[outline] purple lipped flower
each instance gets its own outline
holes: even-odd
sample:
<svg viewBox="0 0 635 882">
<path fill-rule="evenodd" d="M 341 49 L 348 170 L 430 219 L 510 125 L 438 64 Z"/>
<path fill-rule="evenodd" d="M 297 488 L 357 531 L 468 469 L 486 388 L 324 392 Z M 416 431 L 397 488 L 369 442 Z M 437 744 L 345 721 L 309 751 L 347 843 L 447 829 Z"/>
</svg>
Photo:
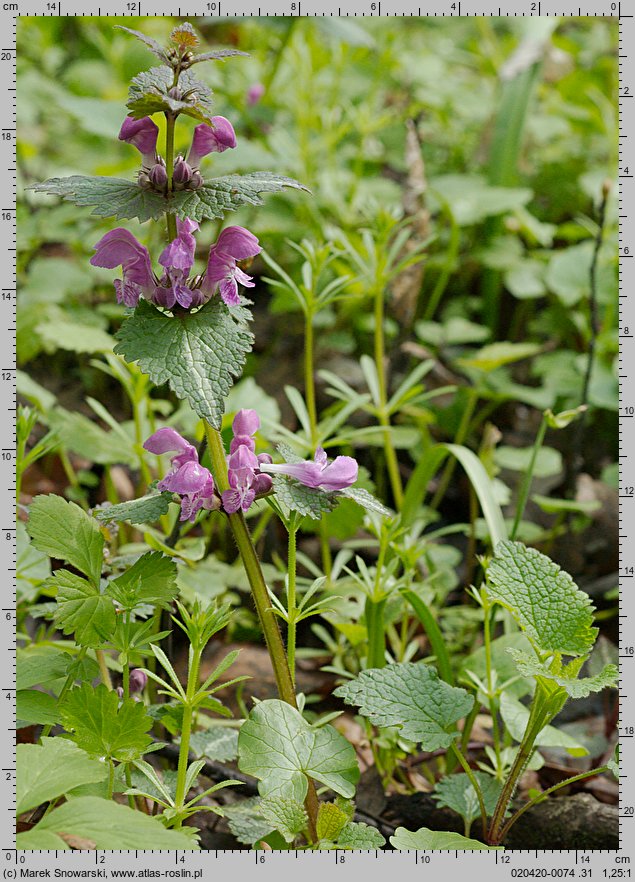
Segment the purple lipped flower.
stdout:
<svg viewBox="0 0 635 882">
<path fill-rule="evenodd" d="M 184 439 L 180 434 L 170 427 L 163 427 L 149 437 L 144 444 L 144 448 L 153 453 L 160 454 L 170 452 L 175 454 L 171 459 L 172 469 L 157 485 L 158 490 L 176 493 L 181 496 L 181 508 L 180 521 L 193 520 L 200 509 L 215 510 L 219 508 L 219 501 L 214 492 L 214 482 L 210 471 L 199 463 L 196 448 Z"/>
<path fill-rule="evenodd" d="M 261 463 L 271 462 L 271 457 L 267 454 L 254 455 L 255 443 L 253 437 L 260 427 L 260 421 L 255 409 L 242 409 L 235 416 L 232 426 L 234 436 L 231 443 L 228 461 L 228 474 L 230 489 L 222 493 L 223 506 L 226 512 L 233 513 L 240 509 L 247 511 L 257 495 L 268 492 L 272 485 L 271 477 L 259 473 Z"/>
<path fill-rule="evenodd" d="M 191 166 L 184 160 L 182 156 L 179 156 L 174 164 L 172 181 L 175 189 L 185 189 L 192 179 L 193 172 Z"/>
<path fill-rule="evenodd" d="M 155 283 L 149 253 L 146 247 L 141 245 L 133 235 L 123 228 L 117 228 L 105 234 L 94 247 L 96 252 L 89 261 L 93 265 L 111 269 L 121 265 L 123 269 L 123 279 L 114 281 L 118 302 L 130 307 L 136 306 L 141 294 L 151 300 L 155 287 Z"/>
<path fill-rule="evenodd" d="M 236 148 L 236 137 L 232 124 L 225 118 L 221 116 L 212 117 L 213 127 L 203 123 L 195 127 L 192 143 L 187 158 L 188 164 L 193 168 L 198 168 L 202 157 L 214 152 L 221 153 L 230 148 Z"/>
<path fill-rule="evenodd" d="M 252 233 L 240 226 L 231 226 L 222 231 L 216 243 L 210 249 L 206 276 L 202 284 L 202 290 L 211 296 L 217 289 L 227 306 L 238 306 L 240 302 L 238 291 L 239 284 L 245 287 L 255 287 L 252 277 L 246 274 L 237 264 L 237 260 L 244 260 L 255 256 L 262 250 L 259 245 L 258 240 Z"/>
<path fill-rule="evenodd" d="M 300 463 L 262 464 L 260 468 L 262 472 L 287 475 L 294 478 L 307 487 L 329 491 L 335 491 L 342 490 L 350 486 L 357 480 L 358 472 L 358 464 L 354 458 L 346 456 L 339 456 L 329 463 L 326 453 L 322 448 L 318 448 L 313 461 L 305 461 Z"/>
<path fill-rule="evenodd" d="M 157 126 L 149 116 L 138 120 L 128 116 L 123 123 L 118 138 L 136 147 L 142 155 L 142 163 L 144 167 L 150 168 L 156 163 L 156 143 L 159 130 Z"/>
<path fill-rule="evenodd" d="M 239 226 L 229 227 L 221 233 L 217 242 L 210 248 L 207 273 L 202 278 L 190 276 L 195 257 L 196 243 L 193 233 L 199 225 L 190 218 L 177 221 L 177 237 L 164 249 L 159 258 L 164 273 L 159 279 L 153 272 L 148 250 L 133 235 L 123 228 L 116 228 L 105 235 L 94 247 L 96 252 L 90 260 L 93 265 L 108 268 L 123 267 L 123 280 L 115 280 L 117 300 L 129 307 L 136 307 L 141 296 L 161 307 L 172 309 L 177 305 L 185 309 L 201 306 L 219 290 L 222 298 L 227 305 L 239 304 L 238 283 L 253 288 L 254 282 L 237 266 L 236 261 L 255 256 L 261 250 L 256 237 L 247 230 Z"/>
<path fill-rule="evenodd" d="M 253 106 L 259 103 L 265 92 L 265 86 L 261 83 L 254 83 L 247 89 L 246 100 L 248 106 Z"/>
</svg>

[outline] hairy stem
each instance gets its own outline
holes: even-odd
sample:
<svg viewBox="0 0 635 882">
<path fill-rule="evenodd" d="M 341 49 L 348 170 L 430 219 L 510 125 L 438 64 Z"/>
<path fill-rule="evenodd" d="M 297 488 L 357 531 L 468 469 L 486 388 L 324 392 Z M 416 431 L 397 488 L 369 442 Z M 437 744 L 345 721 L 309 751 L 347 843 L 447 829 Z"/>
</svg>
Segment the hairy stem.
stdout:
<svg viewBox="0 0 635 882">
<path fill-rule="evenodd" d="M 172 192 L 172 186 L 174 159 L 174 134 L 176 118 L 172 113 L 166 111 L 166 160 L 167 188 L 168 200 Z M 177 238 L 176 216 L 170 212 L 166 212 L 166 216 L 168 239 L 170 242 Z"/>
<path fill-rule="evenodd" d="M 106 662 L 105 651 L 97 649 L 95 652 L 96 659 L 99 667 L 102 683 L 110 690 L 112 690 L 112 683 L 109 671 Z"/>
<path fill-rule="evenodd" d="M 296 540 L 297 528 L 294 514 L 292 514 L 289 524 L 288 533 L 288 564 L 287 587 L 287 612 L 288 620 L 287 643 L 287 658 L 292 681 L 295 688 L 295 661 L 296 639 Z"/>
<path fill-rule="evenodd" d="M 483 835 L 485 835 L 487 830 L 487 813 L 482 792 L 477 779 L 468 762 L 458 745 L 454 741 L 451 746 L 453 752 L 469 779 L 477 796 L 481 817 Z"/>
</svg>

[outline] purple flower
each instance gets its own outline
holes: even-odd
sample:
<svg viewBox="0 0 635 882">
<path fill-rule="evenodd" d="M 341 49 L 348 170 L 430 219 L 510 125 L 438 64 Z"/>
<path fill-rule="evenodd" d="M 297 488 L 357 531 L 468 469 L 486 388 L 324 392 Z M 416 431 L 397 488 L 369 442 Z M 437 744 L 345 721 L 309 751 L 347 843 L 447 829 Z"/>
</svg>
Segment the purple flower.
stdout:
<svg viewBox="0 0 635 882">
<path fill-rule="evenodd" d="M 156 144 L 158 133 L 158 128 L 151 118 L 147 117 L 137 120 L 129 116 L 123 122 L 119 135 L 119 140 L 125 141 L 136 147 L 142 155 L 142 163 L 144 167 L 150 168 L 156 163 Z"/>
<path fill-rule="evenodd" d="M 130 672 L 129 681 L 129 688 L 131 693 L 142 692 L 147 684 L 147 675 L 142 669 L 134 669 Z"/>
<path fill-rule="evenodd" d="M 346 456 L 338 456 L 329 464 L 325 451 L 318 447 L 313 461 L 307 461 L 299 463 L 267 464 L 261 465 L 261 472 L 289 475 L 308 487 L 328 491 L 338 491 L 350 486 L 357 480 L 358 472 L 358 464 L 354 458 Z"/>
<path fill-rule="evenodd" d="M 115 280 L 115 286 L 117 301 L 131 307 L 136 306 L 141 295 L 151 298 L 155 287 L 155 283 L 148 250 L 138 242 L 134 236 L 123 228 L 116 228 L 106 234 L 94 247 L 97 252 L 89 259 L 92 265 L 108 268 L 114 268 L 121 265 L 123 269 L 123 280 Z"/>
<path fill-rule="evenodd" d="M 231 443 L 228 461 L 228 473 L 230 488 L 222 493 L 223 506 L 226 512 L 233 513 L 240 509 L 247 511 L 257 495 L 269 492 L 273 481 L 268 475 L 260 474 L 261 463 L 271 462 L 271 457 L 267 454 L 254 455 L 255 442 L 252 436 L 260 429 L 260 421 L 256 412 L 250 409 L 243 409 L 236 414 L 232 426 L 234 437 Z"/>
<path fill-rule="evenodd" d="M 214 510 L 219 508 L 219 502 L 214 492 L 214 482 L 210 471 L 199 463 L 196 448 L 184 439 L 180 434 L 170 427 L 165 427 L 158 430 L 146 440 L 143 446 L 147 450 L 158 455 L 173 451 L 175 455 L 171 458 L 172 470 L 157 485 L 158 490 L 176 493 L 181 496 L 181 509 L 180 520 L 194 520 L 200 509 Z"/>
<path fill-rule="evenodd" d="M 195 256 L 196 244 L 193 232 L 199 228 L 197 223 L 187 218 L 177 221 L 177 237 L 160 253 L 159 262 L 164 270 L 160 279 L 153 274 L 148 250 L 127 230 L 119 227 L 107 233 L 94 247 L 96 251 L 90 261 L 92 265 L 109 268 L 123 266 L 123 280 L 114 281 L 118 302 L 134 308 L 142 296 L 160 306 L 171 309 L 178 305 L 185 309 L 201 306 L 218 291 L 228 306 L 239 304 L 238 284 L 254 287 L 252 279 L 237 266 L 236 261 L 255 256 L 261 250 L 256 237 L 247 230 L 239 226 L 229 227 L 222 232 L 217 242 L 210 248 L 207 273 L 201 278 L 190 278 Z"/>
<path fill-rule="evenodd" d="M 175 189 L 185 189 L 192 179 L 192 169 L 188 163 L 184 160 L 182 156 L 179 156 L 174 164 L 172 181 Z"/>
<path fill-rule="evenodd" d="M 240 301 L 238 290 L 239 283 L 245 287 L 256 287 L 251 277 L 237 266 L 237 260 L 243 260 L 256 256 L 261 250 L 257 238 L 247 230 L 239 226 L 231 226 L 222 231 L 216 243 L 210 249 L 206 275 L 201 288 L 211 296 L 217 289 L 224 302 L 229 306 L 239 305 Z"/>
<path fill-rule="evenodd" d="M 213 152 L 221 153 L 228 149 L 236 147 L 236 137 L 232 124 L 225 118 L 221 116 L 212 117 L 213 128 L 206 124 L 201 124 L 195 127 L 192 143 L 186 160 L 192 168 L 198 168 L 202 157 Z"/>
<path fill-rule="evenodd" d="M 246 95 L 247 105 L 249 106 L 253 106 L 259 103 L 265 92 L 265 86 L 261 83 L 254 83 L 249 87 Z"/>
</svg>

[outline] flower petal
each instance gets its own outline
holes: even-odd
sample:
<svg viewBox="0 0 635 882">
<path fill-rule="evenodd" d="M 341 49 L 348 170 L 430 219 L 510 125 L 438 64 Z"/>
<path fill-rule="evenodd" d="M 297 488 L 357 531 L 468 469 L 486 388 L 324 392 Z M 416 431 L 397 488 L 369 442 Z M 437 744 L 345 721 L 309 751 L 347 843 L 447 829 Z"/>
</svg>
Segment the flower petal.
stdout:
<svg viewBox="0 0 635 882">
<path fill-rule="evenodd" d="M 188 442 L 173 428 L 167 426 L 159 429 L 155 432 L 144 442 L 143 447 L 150 452 L 159 455 L 169 452 L 182 453 L 191 453 L 193 459 L 198 460 L 195 447 Z"/>
</svg>

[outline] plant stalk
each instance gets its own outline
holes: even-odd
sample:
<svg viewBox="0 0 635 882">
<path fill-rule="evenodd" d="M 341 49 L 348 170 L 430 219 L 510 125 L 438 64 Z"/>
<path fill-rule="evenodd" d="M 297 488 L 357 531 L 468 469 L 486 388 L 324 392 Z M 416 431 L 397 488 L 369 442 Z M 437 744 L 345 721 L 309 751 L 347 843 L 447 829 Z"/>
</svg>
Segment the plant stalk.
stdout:
<svg viewBox="0 0 635 882">
<path fill-rule="evenodd" d="M 544 414 L 533 446 L 530 462 L 526 471 L 525 471 L 517 503 L 515 516 L 513 525 L 509 535 L 510 540 L 514 540 L 521 522 L 528 498 L 531 487 L 535 467 L 538 455 L 542 447 L 547 427 L 547 421 Z"/>
<path fill-rule="evenodd" d="M 378 420 L 383 429 L 385 458 L 395 505 L 399 510 L 403 502 L 403 487 L 397 458 L 390 431 L 390 418 L 387 412 L 387 397 L 385 355 L 384 320 L 384 287 L 378 284 L 375 290 L 374 309 L 374 356 L 378 380 L 379 404 Z"/>
</svg>

